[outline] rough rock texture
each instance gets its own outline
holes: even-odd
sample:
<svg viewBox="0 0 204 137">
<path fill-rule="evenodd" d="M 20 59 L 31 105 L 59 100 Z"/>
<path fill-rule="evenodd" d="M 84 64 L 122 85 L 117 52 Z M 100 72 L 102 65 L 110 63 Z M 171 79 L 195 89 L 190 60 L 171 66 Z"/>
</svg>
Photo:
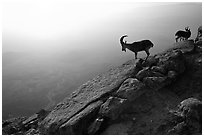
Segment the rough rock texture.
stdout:
<svg viewBox="0 0 204 137">
<path fill-rule="evenodd" d="M 60 126 L 59 130 L 59 134 L 86 134 L 87 132 L 87 127 L 88 127 L 91 120 L 93 120 L 93 119 L 97 113 L 97 112 L 99 108 L 102 104 L 102 101 L 99 100 L 99 101 L 93 103 L 88 106 L 82 111 L 70 119 L 65 123 Z M 53 130 L 53 134 L 55 134 L 54 132 Z"/>
<path fill-rule="evenodd" d="M 126 105 L 127 99 L 123 99 L 116 97 L 109 97 L 109 99 L 107 99 L 105 103 L 101 105 L 99 113 L 99 115 L 103 117 L 107 117 L 113 120 L 117 119 L 120 114 L 124 109 L 124 108 Z"/>
<path fill-rule="evenodd" d="M 22 123 L 25 119 L 26 121 L 26 117 L 20 117 L 18 118 L 13 118 L 2 122 L 2 133 L 3 135 L 7 135 L 8 133 L 8 135 L 15 134 L 19 134 L 23 133 L 21 131 L 22 127 Z"/>
<path fill-rule="evenodd" d="M 48 115 L 44 114 L 40 119 L 39 114 L 43 114 L 43 112 L 36 114 L 25 120 L 21 120 L 18 124 L 14 125 L 15 129 L 10 128 L 13 122 L 8 121 L 3 123 L 3 132 L 6 129 L 13 129 L 8 134 L 16 134 L 21 131 L 24 134 L 121 134 L 141 134 L 158 135 L 165 134 L 201 134 L 202 120 L 201 102 L 202 98 L 202 54 L 201 45 L 198 43 L 194 43 L 194 40 L 185 40 L 187 41 L 178 42 L 173 45 L 173 47 L 167 50 L 154 56 L 149 57 L 146 62 L 142 59 L 134 60 L 128 62 L 117 68 L 112 69 L 103 74 L 99 75 L 81 86 L 69 97 L 66 98 L 53 109 Z M 23 128 L 21 127 L 16 129 L 19 125 L 23 125 Z M 20 130 L 27 127 L 25 130 Z"/>
<path fill-rule="evenodd" d="M 146 84 L 144 84 L 135 78 L 130 78 L 126 80 L 125 80 L 120 87 L 115 93 L 114 95 L 128 100 L 129 101 L 131 101 L 135 99 L 144 93 L 147 88 L 145 85 Z"/>
<path fill-rule="evenodd" d="M 2 127 L 2 134 L 4 135 L 8 134 L 27 135 L 34 135 L 40 134 L 39 129 L 39 122 L 40 122 L 46 117 L 49 112 L 43 109 L 40 110 L 40 111 L 33 115 L 27 118 L 25 117 L 14 118 L 4 121 L 3 120 Z"/>
<path fill-rule="evenodd" d="M 179 81 L 181 76 L 182 77 L 188 73 L 189 69 L 194 73 L 192 69 L 193 62 L 198 64 L 194 61 L 201 57 L 201 53 L 192 51 L 194 50 L 192 41 L 184 41 L 165 52 L 152 57 L 148 62 L 144 62 L 141 60 L 137 60 L 134 66 L 134 60 L 125 64 L 118 69 L 113 69 L 104 74 L 101 75 L 81 86 L 71 97 L 66 99 L 55 107 L 51 113 L 45 118 L 41 125 L 41 132 L 44 134 L 169 134 L 174 132 L 170 130 L 178 125 L 178 127 L 190 125 L 183 121 L 176 124 L 171 124 L 174 126 L 168 126 L 168 119 L 174 118 L 170 112 L 170 108 L 174 108 L 184 98 L 179 96 L 179 92 L 186 93 L 186 90 L 182 90 L 176 93 L 176 85 L 181 82 Z M 162 126 L 166 124 L 165 130 L 161 130 Z M 201 96 L 201 89 L 196 92 Z M 189 79 L 188 82 L 189 82 L 195 79 Z M 195 95 L 192 92 L 191 90 L 191 95 Z M 121 128 L 125 128 L 122 131 Z"/>
<path fill-rule="evenodd" d="M 117 90 L 123 82 L 126 79 L 130 77 L 134 74 L 134 61 L 130 61 L 115 69 L 111 69 L 111 70 L 105 73 L 100 75 L 84 84 L 75 91 L 70 98 L 66 98 L 63 102 L 59 103 L 53 110 L 44 120 L 42 123 L 42 132 L 46 134 L 58 134 L 63 133 L 61 132 L 60 132 L 62 127 L 70 127 L 69 123 L 68 121 L 76 115 L 80 113 L 85 110 L 90 111 L 86 108 L 93 109 L 98 107 L 98 105 L 93 105 L 93 103 L 99 100 L 104 101 L 108 98 L 109 94 L 110 94 Z M 82 134 L 81 132 L 77 132 L 76 134 Z M 88 106 L 92 104 L 92 108 Z"/>
<path fill-rule="evenodd" d="M 202 130 L 202 103 L 198 99 L 192 98 L 188 98 L 183 101 L 178 105 L 178 109 L 176 111 L 172 111 L 174 116 L 176 117 L 172 118 L 175 120 L 175 123 L 173 127 L 169 129 L 167 133 L 170 134 L 200 134 Z M 167 124 L 169 124 L 168 122 Z"/>
<path fill-rule="evenodd" d="M 197 36 L 195 40 L 195 43 L 199 45 L 202 45 L 202 27 L 201 25 L 198 29 Z"/>
</svg>

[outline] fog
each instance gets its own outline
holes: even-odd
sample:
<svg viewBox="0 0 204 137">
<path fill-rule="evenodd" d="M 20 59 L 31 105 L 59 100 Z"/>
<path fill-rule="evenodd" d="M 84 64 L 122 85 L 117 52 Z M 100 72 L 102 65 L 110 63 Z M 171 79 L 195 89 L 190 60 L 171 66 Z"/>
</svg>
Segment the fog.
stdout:
<svg viewBox="0 0 204 137">
<path fill-rule="evenodd" d="M 112 3 L 105 2 L 97 3 L 91 2 L 87 3 L 70 1 L 47 1 L 44 0 L 40 1 L 24 1 L 8 3 L 5 2 L 3 9 L 3 52 L 9 51 L 34 52 L 46 53 L 77 50 L 90 50 L 93 48 L 99 48 L 103 50 L 113 48 L 116 52 L 120 47 L 118 41 L 119 37 L 124 34 L 130 35 L 128 41 L 135 41 L 143 39 L 151 39 L 157 47 L 161 47 L 165 43 L 174 43 L 174 34 L 179 29 L 184 29 L 184 27 L 189 26 L 193 33 L 192 37 L 195 37 L 196 30 L 199 25 L 201 25 L 201 3 L 142 3 L 126 2 Z"/>
<path fill-rule="evenodd" d="M 81 84 L 92 78 L 96 75 L 105 71 L 112 67 L 120 65 L 131 59 L 134 59 L 134 54 L 129 51 L 125 52 L 121 52 L 121 46 L 118 39 L 123 35 L 128 34 L 126 41 L 131 42 L 146 39 L 151 40 L 154 44 L 154 48 L 150 49 L 151 56 L 166 49 L 175 42 L 175 32 L 189 26 L 192 32 L 191 39 L 195 38 L 197 34 L 197 29 L 202 23 L 202 3 L 146 3 L 126 2 L 122 1 L 116 2 L 112 1 L 98 2 L 91 1 L 87 2 L 79 1 L 47 0 L 34 0 L 8 1 L 3 2 L 2 22 L 3 72 L 3 118 L 8 118 L 9 116 L 24 115 L 29 115 L 42 108 L 51 108 L 64 97 L 68 95 Z M 140 52 L 137 57 L 144 57 L 146 53 Z M 14 110 L 13 104 L 17 105 Z"/>
</svg>

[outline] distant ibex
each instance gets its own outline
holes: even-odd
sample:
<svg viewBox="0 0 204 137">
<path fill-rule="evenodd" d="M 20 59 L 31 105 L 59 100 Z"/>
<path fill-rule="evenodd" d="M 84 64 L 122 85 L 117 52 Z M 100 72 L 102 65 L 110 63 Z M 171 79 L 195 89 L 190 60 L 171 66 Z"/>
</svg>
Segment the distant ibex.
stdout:
<svg viewBox="0 0 204 137">
<path fill-rule="evenodd" d="M 147 55 L 146 59 L 145 59 L 146 61 L 149 56 L 150 55 L 149 50 L 152 46 L 153 48 L 153 43 L 149 40 L 144 40 L 136 42 L 131 43 L 127 43 L 127 41 L 123 42 L 123 40 L 126 36 L 127 38 L 127 35 L 125 35 L 120 38 L 120 42 L 122 47 L 122 51 L 125 51 L 126 53 L 126 48 L 135 53 L 135 59 L 137 59 L 137 53 L 141 51 L 145 51 Z"/>
<path fill-rule="evenodd" d="M 191 36 L 191 32 L 188 26 L 187 28 L 186 26 L 185 31 L 180 30 L 176 32 L 175 36 L 178 36 L 175 38 L 176 42 L 177 42 L 179 38 L 181 42 L 181 40 L 186 40 Z"/>
</svg>

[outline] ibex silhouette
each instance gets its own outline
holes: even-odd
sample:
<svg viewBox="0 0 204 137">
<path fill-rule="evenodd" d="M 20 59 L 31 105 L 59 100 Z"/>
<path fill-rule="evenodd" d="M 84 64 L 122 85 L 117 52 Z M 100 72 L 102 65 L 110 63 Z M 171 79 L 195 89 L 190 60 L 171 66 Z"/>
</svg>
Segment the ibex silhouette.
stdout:
<svg viewBox="0 0 204 137">
<path fill-rule="evenodd" d="M 149 49 L 155 45 L 149 40 L 144 40 L 136 42 L 131 43 L 127 43 L 127 41 L 124 42 L 123 40 L 125 37 L 129 37 L 127 35 L 123 35 L 120 39 L 120 43 L 122 47 L 122 51 L 125 51 L 126 53 L 126 48 L 135 53 L 135 59 L 137 59 L 137 53 L 141 51 L 145 51 L 147 55 L 146 59 L 145 59 L 146 61 L 149 56 L 151 54 L 149 53 Z"/>
</svg>

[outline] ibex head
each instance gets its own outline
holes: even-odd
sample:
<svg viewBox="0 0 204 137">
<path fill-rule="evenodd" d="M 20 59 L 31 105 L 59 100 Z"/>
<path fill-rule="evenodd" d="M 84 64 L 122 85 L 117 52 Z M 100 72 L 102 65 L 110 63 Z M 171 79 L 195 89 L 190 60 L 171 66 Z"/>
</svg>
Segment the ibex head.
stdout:
<svg viewBox="0 0 204 137">
<path fill-rule="evenodd" d="M 187 32 L 191 30 L 190 29 L 189 27 L 185 27 L 185 29 Z"/>
<path fill-rule="evenodd" d="M 125 51 L 126 53 L 125 43 L 126 45 L 127 41 L 123 42 L 123 40 L 126 36 L 127 38 L 127 35 L 123 35 L 120 39 L 120 42 L 122 47 L 122 51 Z"/>
</svg>

